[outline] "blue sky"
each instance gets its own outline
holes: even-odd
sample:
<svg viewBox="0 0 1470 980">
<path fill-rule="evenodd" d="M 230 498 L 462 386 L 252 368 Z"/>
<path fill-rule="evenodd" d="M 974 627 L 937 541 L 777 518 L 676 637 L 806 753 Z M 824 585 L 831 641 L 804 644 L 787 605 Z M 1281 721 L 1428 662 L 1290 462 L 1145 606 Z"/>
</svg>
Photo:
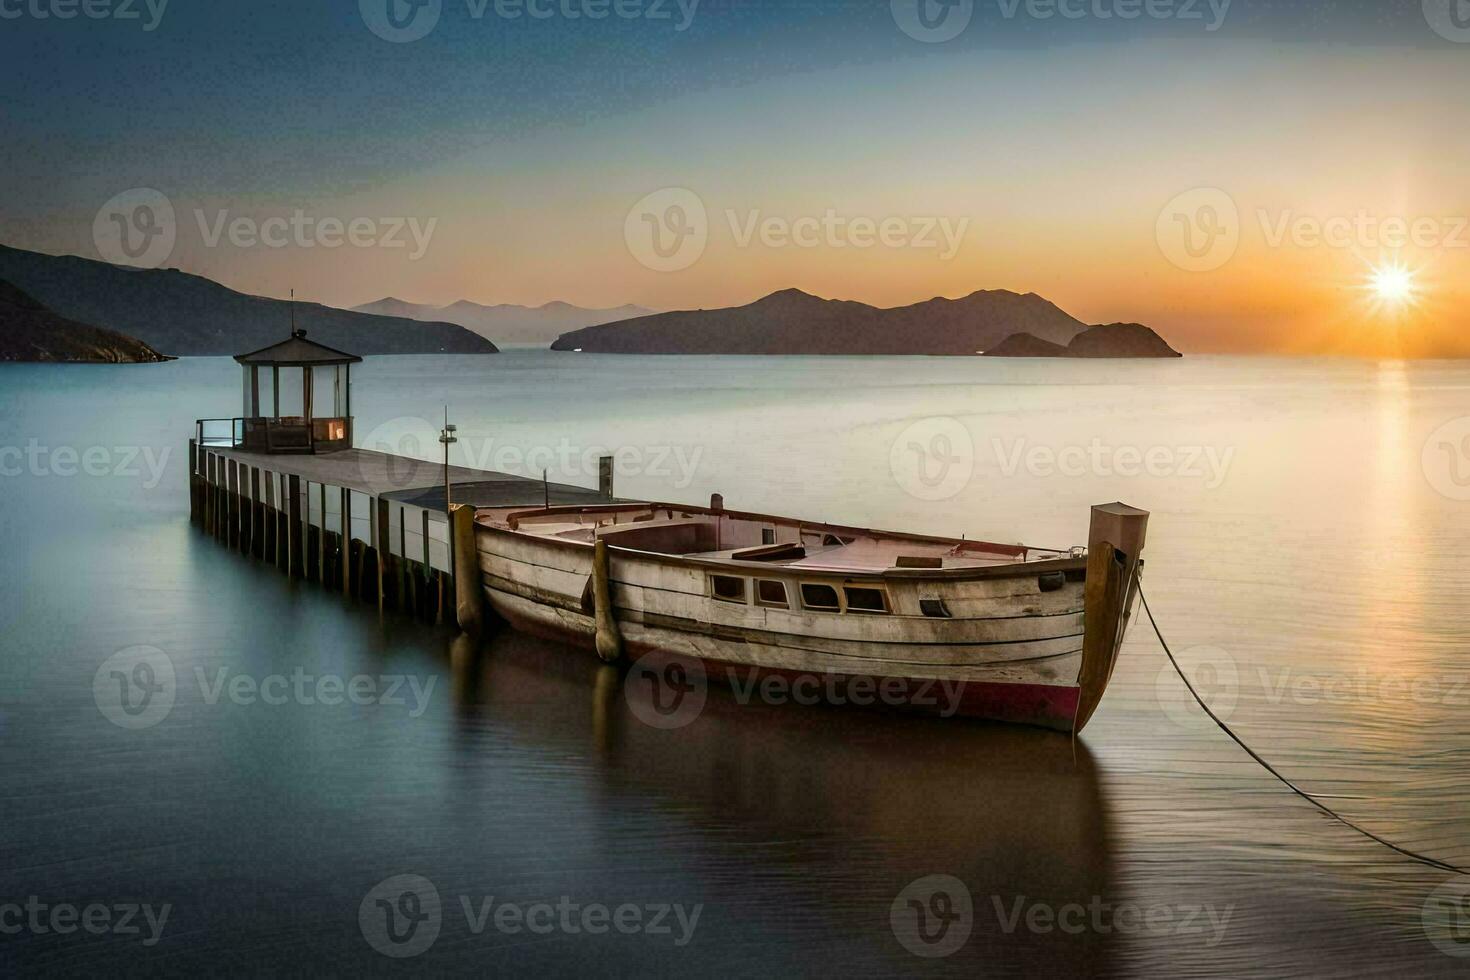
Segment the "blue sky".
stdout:
<svg viewBox="0 0 1470 980">
<path fill-rule="evenodd" d="M 551 16 L 530 17 L 517 0 L 441 0 L 431 29 L 419 39 L 394 44 L 370 28 L 391 0 L 168 0 L 33 0 L 0 0 L 0 75 L 6 94 L 0 156 L 0 242 L 96 257 L 91 225 L 100 205 L 128 187 L 158 188 L 185 214 L 383 213 L 437 218 L 442 245 L 411 263 L 403 256 L 208 248 L 184 234 L 169 262 L 256 293 L 298 293 L 345 305 L 391 292 L 422 301 L 641 303 L 665 308 L 741 301 L 787 284 L 884 304 L 989 286 L 1038 289 L 1099 320 L 1188 315 L 1223 331 L 1233 284 L 1213 278 L 1195 309 L 1136 261 L 1105 274 L 1061 276 L 1048 255 L 1075 264 L 1115 232 L 1120 242 L 1152 226 L 1162 200 L 1191 186 L 1218 186 L 1273 205 L 1470 212 L 1453 174 L 1467 158 L 1463 122 L 1470 85 L 1470 45 L 1434 28 L 1421 0 L 1304 3 L 1208 0 L 974 0 L 966 7 L 927 7 L 931 22 L 965 25 L 949 40 L 925 42 L 902 30 L 903 12 L 887 1 L 774 3 L 658 0 L 532 0 Z M 630 261 L 618 234 L 624 212 L 645 193 L 669 185 L 696 189 L 719 214 L 727 205 L 797 216 L 838 206 L 856 214 L 943 210 L 944 200 L 993 237 L 947 268 L 848 252 L 719 252 L 688 273 L 658 275 Z M 1130 289 L 1167 297 L 1134 310 L 1116 308 Z M 113 16 L 57 18 L 85 2 Z M 409 5 L 396 7 L 405 24 L 422 25 Z M 1086 209 L 1080 231 L 1058 223 Z M 1338 165 L 1361 154 L 1355 174 Z"/>
</svg>

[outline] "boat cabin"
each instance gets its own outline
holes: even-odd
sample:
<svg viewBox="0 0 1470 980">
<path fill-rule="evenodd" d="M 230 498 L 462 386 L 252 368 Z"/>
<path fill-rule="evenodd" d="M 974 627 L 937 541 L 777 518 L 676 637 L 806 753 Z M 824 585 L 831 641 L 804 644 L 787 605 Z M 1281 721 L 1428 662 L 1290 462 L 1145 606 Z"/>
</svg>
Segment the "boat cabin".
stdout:
<svg viewBox="0 0 1470 980">
<path fill-rule="evenodd" d="M 305 329 L 293 329 L 290 338 L 259 350 L 234 356 L 243 369 L 243 416 L 231 420 L 228 435 L 216 428 L 207 432 L 205 422 L 219 424 L 227 420 L 201 421 L 200 442 L 207 445 L 226 445 L 243 450 L 266 453 L 317 454 L 352 448 L 353 434 L 350 395 L 350 366 L 363 358 L 307 339 Z"/>
</svg>

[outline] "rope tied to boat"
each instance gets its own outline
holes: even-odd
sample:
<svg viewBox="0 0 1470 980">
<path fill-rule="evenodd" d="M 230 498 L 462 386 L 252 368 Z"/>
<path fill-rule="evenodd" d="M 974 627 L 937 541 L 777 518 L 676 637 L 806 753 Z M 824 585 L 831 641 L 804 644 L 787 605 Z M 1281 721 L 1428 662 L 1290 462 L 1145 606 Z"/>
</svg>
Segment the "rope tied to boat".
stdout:
<svg viewBox="0 0 1470 980">
<path fill-rule="evenodd" d="M 1294 793 L 1310 803 L 1329 816 L 1357 833 L 1417 862 L 1441 870 L 1463 875 L 1470 875 L 1470 871 L 1401 846 L 1355 823 L 1296 785 L 1253 749 L 1218 716 L 1203 699 L 1181 667 L 1155 620 L 1140 582 L 1139 595 L 1151 626 L 1170 662 L 1195 700 L 1214 723 L 1257 763 Z"/>
</svg>

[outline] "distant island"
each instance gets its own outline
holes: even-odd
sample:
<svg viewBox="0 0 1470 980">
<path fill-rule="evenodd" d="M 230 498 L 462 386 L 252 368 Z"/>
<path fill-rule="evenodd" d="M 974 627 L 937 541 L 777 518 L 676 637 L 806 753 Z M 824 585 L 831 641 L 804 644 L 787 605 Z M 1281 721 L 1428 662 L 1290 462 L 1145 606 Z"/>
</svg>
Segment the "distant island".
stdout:
<svg viewBox="0 0 1470 980">
<path fill-rule="evenodd" d="M 172 360 L 134 337 L 60 317 L 10 282 L 0 279 L 0 361 L 13 362 L 126 363 L 148 363 Z"/>
<path fill-rule="evenodd" d="M 394 297 L 387 298 L 352 308 L 356 312 L 426 321 L 448 322 L 464 327 L 502 346 L 515 345 L 545 347 L 564 333 L 584 327 L 645 316 L 655 312 L 632 304 L 606 309 L 589 309 L 556 300 L 534 308 L 513 304 L 484 305 L 464 300 L 440 307 L 410 303 Z"/>
<path fill-rule="evenodd" d="M 497 346 L 461 325 L 365 314 L 304 302 L 296 302 L 242 294 L 206 278 L 170 269 L 134 269 L 74 256 L 57 256 L 0 245 L 0 279 L 7 280 L 61 317 L 128 335 L 165 354 L 199 356 L 236 354 L 270 345 L 283 337 L 294 315 L 295 326 L 309 330 L 313 340 L 357 354 L 496 353 Z"/>
<path fill-rule="evenodd" d="M 1023 332 L 1011 335 L 996 346 L 983 352 L 985 356 L 1008 357 L 1134 358 L 1179 357 L 1184 356 L 1171 347 L 1152 329 L 1137 323 L 1115 323 L 1091 327 L 1076 336 L 1066 345 L 1056 344 Z"/>
<path fill-rule="evenodd" d="M 796 289 L 783 289 L 742 307 L 659 313 L 580 329 L 562 335 L 552 345 L 552 350 L 626 354 L 903 355 L 977 355 L 1021 333 L 1066 353 L 1074 340 L 1095 330 L 1034 293 L 1020 294 L 1006 290 L 981 290 L 955 300 L 939 297 L 906 306 L 884 309 L 853 301 L 823 299 Z M 1110 332 L 1100 341 L 1086 341 L 1081 349 L 1097 352 L 1061 356 L 1140 356 L 1108 353 Z"/>
</svg>

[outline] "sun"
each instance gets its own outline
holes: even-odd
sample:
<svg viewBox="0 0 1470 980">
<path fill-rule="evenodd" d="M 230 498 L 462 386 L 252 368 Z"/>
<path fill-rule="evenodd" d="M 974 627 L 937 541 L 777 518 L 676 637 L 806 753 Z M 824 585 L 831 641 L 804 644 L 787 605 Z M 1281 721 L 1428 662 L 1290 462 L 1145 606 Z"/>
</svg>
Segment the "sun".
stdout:
<svg viewBox="0 0 1470 980">
<path fill-rule="evenodd" d="M 1381 305 L 1391 308 L 1400 308 L 1413 303 L 1416 297 L 1417 287 L 1414 273 L 1402 266 L 1395 263 L 1386 263 L 1373 269 L 1370 274 L 1367 288 L 1375 300 Z"/>
</svg>

